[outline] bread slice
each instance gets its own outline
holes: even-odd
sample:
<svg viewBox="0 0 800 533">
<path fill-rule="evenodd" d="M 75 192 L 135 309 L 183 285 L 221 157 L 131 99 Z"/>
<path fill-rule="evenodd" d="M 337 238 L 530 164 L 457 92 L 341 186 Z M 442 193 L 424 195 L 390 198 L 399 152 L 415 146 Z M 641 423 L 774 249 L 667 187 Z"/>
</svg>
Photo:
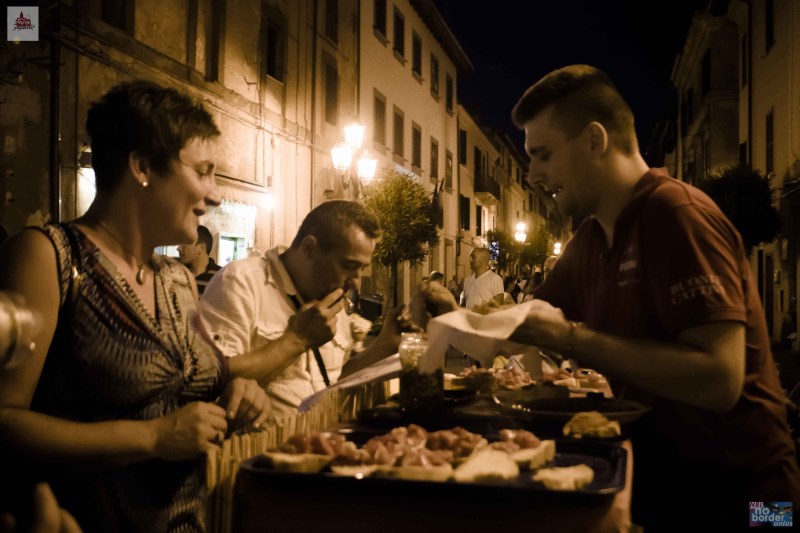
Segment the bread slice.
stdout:
<svg viewBox="0 0 800 533">
<path fill-rule="evenodd" d="M 454 471 L 454 479 L 458 482 L 478 482 L 511 480 L 516 478 L 519 474 L 519 468 L 516 463 L 507 452 L 485 448 L 475 452 L 463 463 Z"/>
<path fill-rule="evenodd" d="M 382 477 L 398 479 L 421 481 L 447 481 L 453 476 L 453 467 L 448 463 L 444 463 L 446 464 L 433 466 L 429 465 L 425 466 L 379 466 L 374 472 L 374 477 Z"/>
<path fill-rule="evenodd" d="M 333 474 L 346 477 L 352 477 L 361 478 L 368 477 L 374 473 L 378 469 L 378 465 L 332 465 L 331 470 Z"/>
<path fill-rule="evenodd" d="M 562 379 L 553 381 L 553 384 L 559 386 L 563 386 L 577 388 L 580 386 L 579 380 L 573 377 L 569 377 Z"/>
<path fill-rule="evenodd" d="M 577 412 L 565 425 L 562 433 L 566 436 L 572 435 L 577 438 L 584 436 L 591 436 L 605 438 L 611 438 L 621 436 L 621 428 L 618 421 L 610 421 L 601 413 L 597 411 Z"/>
<path fill-rule="evenodd" d="M 524 448 L 510 454 L 510 457 L 516 462 L 520 469 L 536 469 L 553 460 L 556 452 L 555 440 L 543 440 L 538 447 L 532 448 Z"/>
<path fill-rule="evenodd" d="M 566 467 L 556 467 L 540 469 L 532 476 L 533 481 L 541 482 L 548 488 L 554 490 L 563 490 L 567 491 L 580 489 L 593 481 L 594 477 L 594 472 L 588 465 L 582 464 Z"/>
<path fill-rule="evenodd" d="M 273 469 L 277 471 L 284 471 L 308 473 L 315 473 L 319 472 L 327 466 L 331 461 L 333 457 L 328 455 L 312 454 L 291 454 L 279 452 L 267 452 L 264 454 Z"/>
</svg>

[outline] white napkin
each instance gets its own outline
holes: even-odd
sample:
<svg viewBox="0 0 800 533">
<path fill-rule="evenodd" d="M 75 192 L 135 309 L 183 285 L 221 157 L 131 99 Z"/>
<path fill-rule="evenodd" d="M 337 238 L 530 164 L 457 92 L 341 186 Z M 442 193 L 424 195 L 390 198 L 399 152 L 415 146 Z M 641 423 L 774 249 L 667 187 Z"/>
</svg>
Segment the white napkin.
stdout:
<svg viewBox="0 0 800 533">
<path fill-rule="evenodd" d="M 436 317 L 428 323 L 429 348 L 420 359 L 419 365 L 422 372 L 432 372 L 443 366 L 447 350 L 451 346 L 478 360 L 483 367 L 491 367 L 493 359 L 498 355 L 511 355 L 522 354 L 521 360 L 533 379 L 540 379 L 542 375 L 539 349 L 533 346 L 510 341 L 509 337 L 523 322 L 529 310 L 542 307 L 553 308 L 550 304 L 541 300 L 530 301 L 484 315 L 466 309 L 462 309 Z"/>
</svg>

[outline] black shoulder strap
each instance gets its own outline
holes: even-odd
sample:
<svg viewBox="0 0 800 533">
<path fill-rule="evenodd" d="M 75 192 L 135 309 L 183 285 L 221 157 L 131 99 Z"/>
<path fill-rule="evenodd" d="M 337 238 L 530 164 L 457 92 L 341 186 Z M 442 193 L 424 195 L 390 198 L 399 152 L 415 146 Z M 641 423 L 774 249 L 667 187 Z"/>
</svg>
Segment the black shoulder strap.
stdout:
<svg viewBox="0 0 800 533">
<path fill-rule="evenodd" d="M 67 298 L 64 305 L 70 307 L 70 314 L 74 311 L 77 302 L 81 281 L 81 276 L 79 268 L 80 262 L 80 249 L 77 241 L 73 233 L 65 223 L 59 223 L 66 236 L 69 243 L 71 259 L 71 268 Z"/>
<path fill-rule="evenodd" d="M 325 384 L 327 388 L 330 386 L 330 382 L 324 362 L 322 358 L 318 347 L 314 347 L 312 348 L 316 362 L 319 368 Z M 291 301 L 294 306 L 296 311 L 300 309 L 301 305 L 296 295 L 291 294 L 287 294 L 287 296 Z"/>
<path fill-rule="evenodd" d="M 59 310 L 56 336 L 61 332 L 71 331 L 72 326 L 72 322 L 77 304 L 82 277 L 80 269 L 80 250 L 78 242 L 73 233 L 66 223 L 59 223 L 58 225 L 66 237 L 70 251 L 70 271 L 66 297 Z"/>
</svg>

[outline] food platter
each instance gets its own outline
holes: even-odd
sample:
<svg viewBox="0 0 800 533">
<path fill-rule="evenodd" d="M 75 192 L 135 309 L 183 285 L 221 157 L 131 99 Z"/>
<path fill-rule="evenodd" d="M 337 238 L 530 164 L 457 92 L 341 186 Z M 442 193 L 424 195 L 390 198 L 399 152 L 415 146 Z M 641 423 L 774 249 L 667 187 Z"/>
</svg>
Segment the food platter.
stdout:
<svg viewBox="0 0 800 533">
<path fill-rule="evenodd" d="M 627 458 L 627 451 L 618 445 L 589 441 L 559 440 L 556 445 L 556 454 L 552 465 L 562 467 L 583 464 L 590 466 L 595 473 L 595 478 L 591 483 L 579 489 L 568 491 L 551 490 L 533 481 L 530 471 L 522 472 L 514 480 L 489 483 L 482 482 L 458 483 L 451 481 L 425 481 L 380 477 L 365 477 L 361 479 L 355 477 L 339 476 L 327 471 L 316 473 L 290 472 L 273 470 L 264 456 L 257 456 L 241 463 L 239 477 L 245 476 L 262 483 L 273 485 L 287 489 L 301 489 L 316 492 L 345 492 L 352 495 L 372 493 L 380 493 L 388 497 L 412 494 L 422 497 L 426 494 L 442 496 L 446 492 L 448 496 L 461 500 L 479 499 L 484 500 L 488 494 L 500 499 L 521 497 L 526 498 L 536 495 L 546 497 L 555 494 L 568 498 L 591 498 L 604 497 L 615 494 L 624 488 Z M 363 435 L 350 435 L 362 439 Z"/>
</svg>

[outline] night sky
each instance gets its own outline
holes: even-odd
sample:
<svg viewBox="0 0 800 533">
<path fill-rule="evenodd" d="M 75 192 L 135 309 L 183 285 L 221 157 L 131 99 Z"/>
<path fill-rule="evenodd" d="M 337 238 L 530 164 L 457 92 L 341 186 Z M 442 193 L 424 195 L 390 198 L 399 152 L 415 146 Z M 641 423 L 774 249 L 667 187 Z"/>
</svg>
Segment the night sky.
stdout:
<svg viewBox="0 0 800 533">
<path fill-rule="evenodd" d="M 707 0 L 433 0 L 476 69 L 471 75 L 459 75 L 459 101 L 485 125 L 509 132 L 522 147 L 523 135 L 511 124 L 510 111 L 525 89 L 551 70 L 570 64 L 586 63 L 600 68 L 610 75 L 632 108 L 636 118 L 637 133 L 643 149 L 653 124 L 676 115 L 676 93 L 669 80 L 676 55 L 681 51 L 695 10 L 706 10 Z"/>
</svg>

